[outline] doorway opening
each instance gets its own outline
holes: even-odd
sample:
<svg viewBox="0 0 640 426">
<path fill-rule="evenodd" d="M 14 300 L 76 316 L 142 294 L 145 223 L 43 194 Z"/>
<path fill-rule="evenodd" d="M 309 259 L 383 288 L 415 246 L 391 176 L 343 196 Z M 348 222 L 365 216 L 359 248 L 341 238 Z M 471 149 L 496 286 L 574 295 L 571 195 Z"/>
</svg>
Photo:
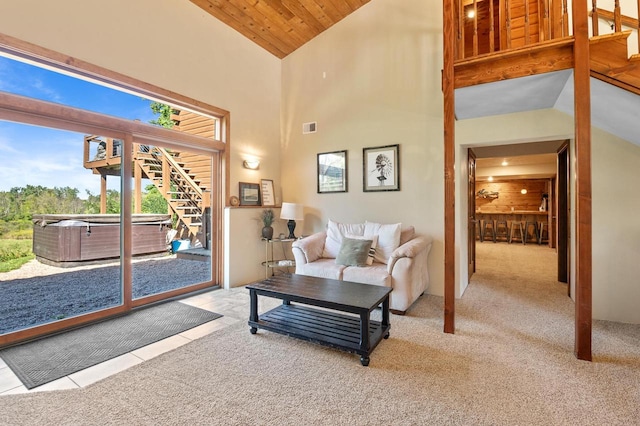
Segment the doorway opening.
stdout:
<svg viewBox="0 0 640 426">
<path fill-rule="evenodd" d="M 568 271 L 569 258 L 565 252 L 564 257 L 558 256 L 558 247 L 568 246 L 568 242 L 559 238 L 568 238 L 568 221 L 557 219 L 568 215 L 566 201 L 568 197 L 568 174 L 563 176 L 559 163 L 559 150 L 567 145 L 565 140 L 511 145 L 487 146 L 469 149 L 469 184 L 468 193 L 469 241 L 469 285 L 491 279 L 506 286 L 515 285 L 552 289 L 567 295 L 568 273 L 564 280 L 559 279 L 559 270 Z"/>
</svg>

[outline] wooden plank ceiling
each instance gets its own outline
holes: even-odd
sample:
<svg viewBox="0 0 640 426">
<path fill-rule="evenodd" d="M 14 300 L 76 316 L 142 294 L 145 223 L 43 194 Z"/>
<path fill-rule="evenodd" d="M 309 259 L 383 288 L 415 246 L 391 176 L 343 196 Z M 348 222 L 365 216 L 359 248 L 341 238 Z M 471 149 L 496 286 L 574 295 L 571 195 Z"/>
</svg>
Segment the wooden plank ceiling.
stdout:
<svg viewBox="0 0 640 426">
<path fill-rule="evenodd" d="M 195 4 L 213 16 L 236 30 L 279 58 L 283 58 L 313 38 L 353 12 L 371 0 L 190 0 Z"/>
</svg>

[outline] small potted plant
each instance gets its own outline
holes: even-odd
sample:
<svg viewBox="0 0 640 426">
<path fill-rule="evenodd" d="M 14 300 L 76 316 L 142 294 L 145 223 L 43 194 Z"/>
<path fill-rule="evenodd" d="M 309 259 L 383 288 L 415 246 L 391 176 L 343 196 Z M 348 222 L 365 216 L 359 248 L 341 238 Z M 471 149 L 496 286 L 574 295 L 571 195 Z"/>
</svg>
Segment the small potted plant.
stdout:
<svg viewBox="0 0 640 426">
<path fill-rule="evenodd" d="M 275 215 L 272 209 L 266 209 L 262 211 L 260 218 L 263 224 L 262 233 L 262 238 L 270 240 L 273 238 L 273 233 L 274 231 L 272 225 L 275 219 Z"/>
</svg>

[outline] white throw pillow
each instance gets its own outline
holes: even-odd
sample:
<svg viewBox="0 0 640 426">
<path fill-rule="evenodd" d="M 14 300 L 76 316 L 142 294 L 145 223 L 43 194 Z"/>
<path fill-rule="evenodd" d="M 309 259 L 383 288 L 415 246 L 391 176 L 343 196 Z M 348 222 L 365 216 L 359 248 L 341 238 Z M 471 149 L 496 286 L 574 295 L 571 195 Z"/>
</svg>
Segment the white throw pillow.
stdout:
<svg viewBox="0 0 640 426">
<path fill-rule="evenodd" d="M 395 249 L 399 247 L 401 230 L 401 223 L 391 224 L 384 224 L 374 223 L 366 221 L 364 228 L 364 236 L 368 238 L 378 235 L 377 247 L 374 258 L 376 262 L 387 264 L 389 258 Z"/>
<path fill-rule="evenodd" d="M 329 219 L 327 230 L 327 234 L 322 256 L 324 258 L 336 258 L 341 248 L 343 236 L 347 234 L 362 236 L 364 233 L 364 224 L 344 224 L 333 221 Z"/>
<path fill-rule="evenodd" d="M 344 237 L 353 239 L 364 240 L 371 240 L 372 242 L 368 252 L 367 260 L 366 262 L 369 266 L 373 264 L 375 256 L 377 246 L 378 242 L 378 235 L 376 235 L 369 237 L 351 234 L 345 234 Z"/>
</svg>

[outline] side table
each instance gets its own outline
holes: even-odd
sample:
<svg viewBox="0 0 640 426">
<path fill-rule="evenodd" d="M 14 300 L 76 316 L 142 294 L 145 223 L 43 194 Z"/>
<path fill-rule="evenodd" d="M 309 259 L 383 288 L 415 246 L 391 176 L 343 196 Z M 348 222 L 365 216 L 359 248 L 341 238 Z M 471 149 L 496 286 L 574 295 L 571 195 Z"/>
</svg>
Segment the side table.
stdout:
<svg viewBox="0 0 640 426">
<path fill-rule="evenodd" d="M 294 239 L 282 239 L 278 238 L 272 239 L 261 238 L 265 243 L 265 259 L 262 263 L 265 267 L 265 278 L 269 278 L 269 272 L 271 269 L 271 276 L 275 275 L 276 269 L 283 268 L 288 268 L 295 267 L 295 261 L 291 259 L 287 259 L 285 248 L 285 243 L 289 243 L 295 241 Z M 283 259 L 274 259 L 274 243 L 280 243 L 282 250 Z"/>
</svg>

